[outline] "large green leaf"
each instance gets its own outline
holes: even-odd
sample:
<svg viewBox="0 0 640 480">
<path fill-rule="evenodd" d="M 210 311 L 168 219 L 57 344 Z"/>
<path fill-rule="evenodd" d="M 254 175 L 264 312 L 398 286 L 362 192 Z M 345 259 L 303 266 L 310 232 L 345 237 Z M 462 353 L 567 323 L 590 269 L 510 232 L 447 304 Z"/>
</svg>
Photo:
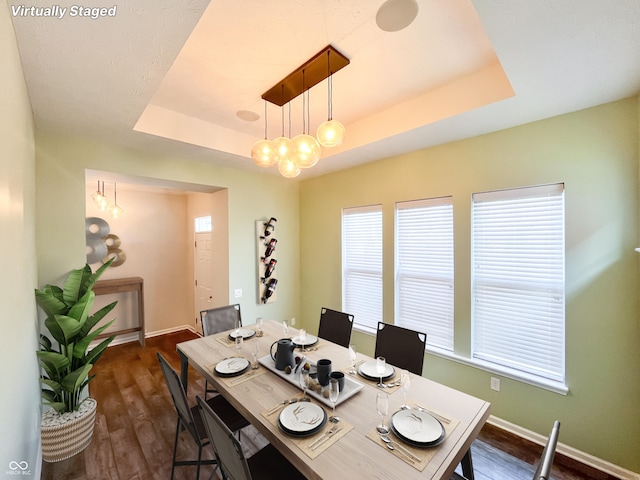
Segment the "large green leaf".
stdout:
<svg viewBox="0 0 640 480">
<path fill-rule="evenodd" d="M 103 307 L 88 318 L 86 322 L 83 325 L 80 335 L 82 337 L 86 336 L 96 324 L 106 316 L 116 305 L 118 301 L 115 301 Z"/>
<path fill-rule="evenodd" d="M 76 319 L 63 315 L 57 315 L 47 318 L 44 323 L 54 338 L 58 342 L 66 347 L 73 343 L 75 338 L 80 331 L 82 326 Z"/>
<path fill-rule="evenodd" d="M 66 315 L 73 318 L 77 320 L 83 325 L 89 315 L 94 303 L 95 295 L 94 291 L 88 291 L 71 307 L 69 311 Z"/>
<path fill-rule="evenodd" d="M 95 284 L 106 270 L 110 267 L 111 263 L 115 260 L 116 257 L 109 258 L 110 259 L 97 269 L 95 273 L 88 278 L 85 287 L 88 290 L 92 289 Z"/>
<path fill-rule="evenodd" d="M 36 353 L 39 359 L 44 362 L 54 370 L 59 372 L 63 371 L 69 367 L 70 363 L 68 357 L 60 353 L 47 351 L 38 351 Z"/>
<path fill-rule="evenodd" d="M 63 379 L 61 383 L 62 384 L 62 388 L 68 392 L 76 392 L 81 386 L 85 380 L 93 366 L 92 364 L 87 364 L 83 366 L 72 372 Z"/>
<path fill-rule="evenodd" d="M 40 344 L 41 350 L 48 351 L 52 351 L 52 344 L 50 339 L 44 335 L 40 334 Z"/>
<path fill-rule="evenodd" d="M 84 281 L 85 271 L 87 266 L 86 264 L 84 269 L 75 269 L 70 272 L 65 281 L 63 289 L 65 303 L 72 306 L 80 298 L 83 292 L 82 288 Z"/>
<path fill-rule="evenodd" d="M 48 392 L 53 393 L 53 397 L 52 400 L 55 400 L 56 396 L 61 394 L 62 390 L 62 387 L 60 383 L 49 379 L 43 378 L 41 378 L 40 382 L 50 387 L 50 390 L 44 389 L 41 390 L 44 392 Z"/>
<path fill-rule="evenodd" d="M 85 359 L 85 361 L 90 363 L 95 364 L 102 355 L 108 346 L 113 340 L 115 337 L 115 335 L 109 337 L 103 341 L 89 352 Z"/>
<path fill-rule="evenodd" d="M 95 338 L 112 325 L 115 320 L 111 320 L 111 321 L 102 326 L 80 340 L 74 345 L 74 349 L 73 354 L 74 358 L 83 358 L 90 344 Z M 96 346 L 92 351 L 95 350 Z M 111 342 L 109 341 L 107 345 Z"/>
<path fill-rule="evenodd" d="M 51 316 L 57 314 L 63 314 L 67 312 L 69 308 L 63 301 L 50 292 L 50 290 L 46 286 L 44 290 L 35 290 L 35 295 L 36 303 L 40 306 L 47 316 Z"/>
</svg>

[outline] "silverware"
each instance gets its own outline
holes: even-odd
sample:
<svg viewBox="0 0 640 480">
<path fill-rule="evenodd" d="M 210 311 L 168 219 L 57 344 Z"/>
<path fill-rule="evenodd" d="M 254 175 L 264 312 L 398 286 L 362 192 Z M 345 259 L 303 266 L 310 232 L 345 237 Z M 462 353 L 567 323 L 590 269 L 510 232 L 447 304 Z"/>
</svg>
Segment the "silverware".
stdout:
<svg viewBox="0 0 640 480">
<path fill-rule="evenodd" d="M 235 378 L 229 382 L 233 385 L 239 383 L 245 380 L 246 378 L 251 376 L 255 374 L 255 370 Z"/>
<path fill-rule="evenodd" d="M 298 401 L 298 399 L 296 398 L 292 398 L 290 399 L 286 399 L 267 412 L 267 415 L 270 415 L 281 409 L 286 405 L 294 403 Z"/>
<path fill-rule="evenodd" d="M 435 417 L 442 422 L 446 424 L 450 424 L 450 420 L 449 419 L 430 410 L 425 407 L 421 406 L 420 404 L 414 403 L 415 406 L 420 410 L 430 414 Z"/>
<path fill-rule="evenodd" d="M 340 431 L 341 431 L 342 427 L 338 427 L 337 430 L 335 427 L 330 430 L 326 432 L 323 436 L 315 440 L 310 446 L 311 449 L 314 450 L 318 448 L 323 444 L 329 439 Z"/>
<path fill-rule="evenodd" d="M 404 455 L 409 457 L 416 461 L 420 461 L 422 460 L 399 443 L 393 440 L 387 435 L 380 435 L 381 439 L 387 444 L 399 449 L 400 452 L 406 454 Z"/>
</svg>

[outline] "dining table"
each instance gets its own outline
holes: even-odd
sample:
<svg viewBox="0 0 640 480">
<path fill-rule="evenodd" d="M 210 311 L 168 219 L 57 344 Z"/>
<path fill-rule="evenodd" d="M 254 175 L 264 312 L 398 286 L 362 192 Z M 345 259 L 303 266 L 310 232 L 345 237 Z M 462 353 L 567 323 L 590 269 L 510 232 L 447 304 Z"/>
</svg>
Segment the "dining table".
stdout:
<svg viewBox="0 0 640 480">
<path fill-rule="evenodd" d="M 184 387 L 188 388 L 188 366 L 192 367 L 211 384 L 279 451 L 308 479 L 405 479 L 410 478 L 433 479 L 449 479 L 463 458 L 467 459 L 471 445 L 490 415 L 490 403 L 421 376 L 406 372 L 410 377 L 409 388 L 405 391 L 399 383 L 402 371 L 392 366 L 390 376 L 384 379 L 384 387 L 378 386 L 379 380 L 372 378 L 370 368 L 375 359 L 358 352 L 354 361 L 349 354 L 349 349 L 309 334 L 300 342 L 299 331 L 274 320 L 268 320 L 258 332 L 256 325 L 246 325 L 241 329 L 218 333 L 178 344 L 177 348 L 181 361 L 181 375 Z M 309 366 L 314 367 L 321 359 L 330 360 L 332 371 L 343 372 L 345 385 L 335 406 L 338 423 L 325 420 L 332 414 L 332 403 L 317 385 L 306 393 L 307 402 L 299 402 L 304 393 L 298 381 L 302 370 Z M 293 357 L 300 362 L 300 367 L 292 366 L 291 372 L 276 370 L 272 354 L 278 353 L 278 342 L 283 339 L 293 339 Z M 326 418 L 310 434 L 289 429 L 289 420 L 306 411 Z M 382 421 L 376 406 L 379 391 L 387 395 L 389 410 L 383 421 L 388 426 L 396 426 L 389 434 L 391 447 L 384 441 L 376 428 Z M 415 436 L 412 431 L 405 430 L 407 419 L 418 421 L 422 427 L 443 429 L 437 440 Z M 236 373 L 228 370 L 232 363 L 242 363 L 243 358 L 249 361 L 250 367 Z M 233 341 L 236 336 L 243 336 L 243 343 Z"/>
</svg>

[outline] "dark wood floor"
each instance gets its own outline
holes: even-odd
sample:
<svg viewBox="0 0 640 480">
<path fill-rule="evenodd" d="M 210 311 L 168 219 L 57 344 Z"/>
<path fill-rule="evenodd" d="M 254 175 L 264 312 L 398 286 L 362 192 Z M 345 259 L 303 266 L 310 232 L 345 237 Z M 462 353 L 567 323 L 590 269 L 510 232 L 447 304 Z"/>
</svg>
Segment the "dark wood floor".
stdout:
<svg viewBox="0 0 640 480">
<path fill-rule="evenodd" d="M 91 385 L 91 395 L 98 403 L 95 428 L 92 443 L 81 453 L 65 461 L 54 463 L 43 463 L 42 480 L 121 480 L 149 479 L 166 480 L 170 478 L 176 414 L 156 357 L 156 352 L 160 352 L 179 370 L 179 362 L 175 344 L 195 338 L 192 332 L 184 331 L 148 339 L 144 348 L 136 342 L 109 348 L 93 370 L 98 375 Z M 531 478 L 542 449 L 487 424 L 473 445 L 472 450 L 476 480 L 517 480 Z M 558 480 L 609 480 L 615 478 L 587 468 L 561 456 L 557 456 L 552 477 Z M 249 454 L 264 445 L 264 438 L 251 426 L 243 430 L 242 441 Z M 193 458 L 196 449 L 188 433 L 183 432 L 179 441 L 178 458 Z M 204 391 L 204 380 L 191 368 L 189 395 L 191 402 L 195 405 L 195 394 Z M 178 480 L 195 479 L 195 467 L 179 467 L 174 478 Z M 200 478 L 208 479 L 212 467 L 204 467 Z M 211 458 L 210 448 L 205 454 Z"/>
</svg>

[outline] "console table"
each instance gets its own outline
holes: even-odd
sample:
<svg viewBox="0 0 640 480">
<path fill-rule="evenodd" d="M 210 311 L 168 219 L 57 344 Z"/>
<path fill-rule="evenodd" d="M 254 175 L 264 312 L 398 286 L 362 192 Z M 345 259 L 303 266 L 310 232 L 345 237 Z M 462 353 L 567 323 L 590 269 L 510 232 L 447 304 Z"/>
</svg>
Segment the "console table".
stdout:
<svg viewBox="0 0 640 480">
<path fill-rule="evenodd" d="M 101 338 L 116 334 L 116 335 L 134 332 L 139 332 L 139 341 L 142 346 L 145 346 L 144 309 L 143 286 L 143 279 L 140 277 L 131 277 L 127 278 L 100 280 L 96 282 L 93 289 L 96 295 L 120 293 L 133 291 L 137 292 L 138 306 L 138 313 L 139 325 L 135 327 L 113 331 L 102 334 L 96 338 Z"/>
</svg>

